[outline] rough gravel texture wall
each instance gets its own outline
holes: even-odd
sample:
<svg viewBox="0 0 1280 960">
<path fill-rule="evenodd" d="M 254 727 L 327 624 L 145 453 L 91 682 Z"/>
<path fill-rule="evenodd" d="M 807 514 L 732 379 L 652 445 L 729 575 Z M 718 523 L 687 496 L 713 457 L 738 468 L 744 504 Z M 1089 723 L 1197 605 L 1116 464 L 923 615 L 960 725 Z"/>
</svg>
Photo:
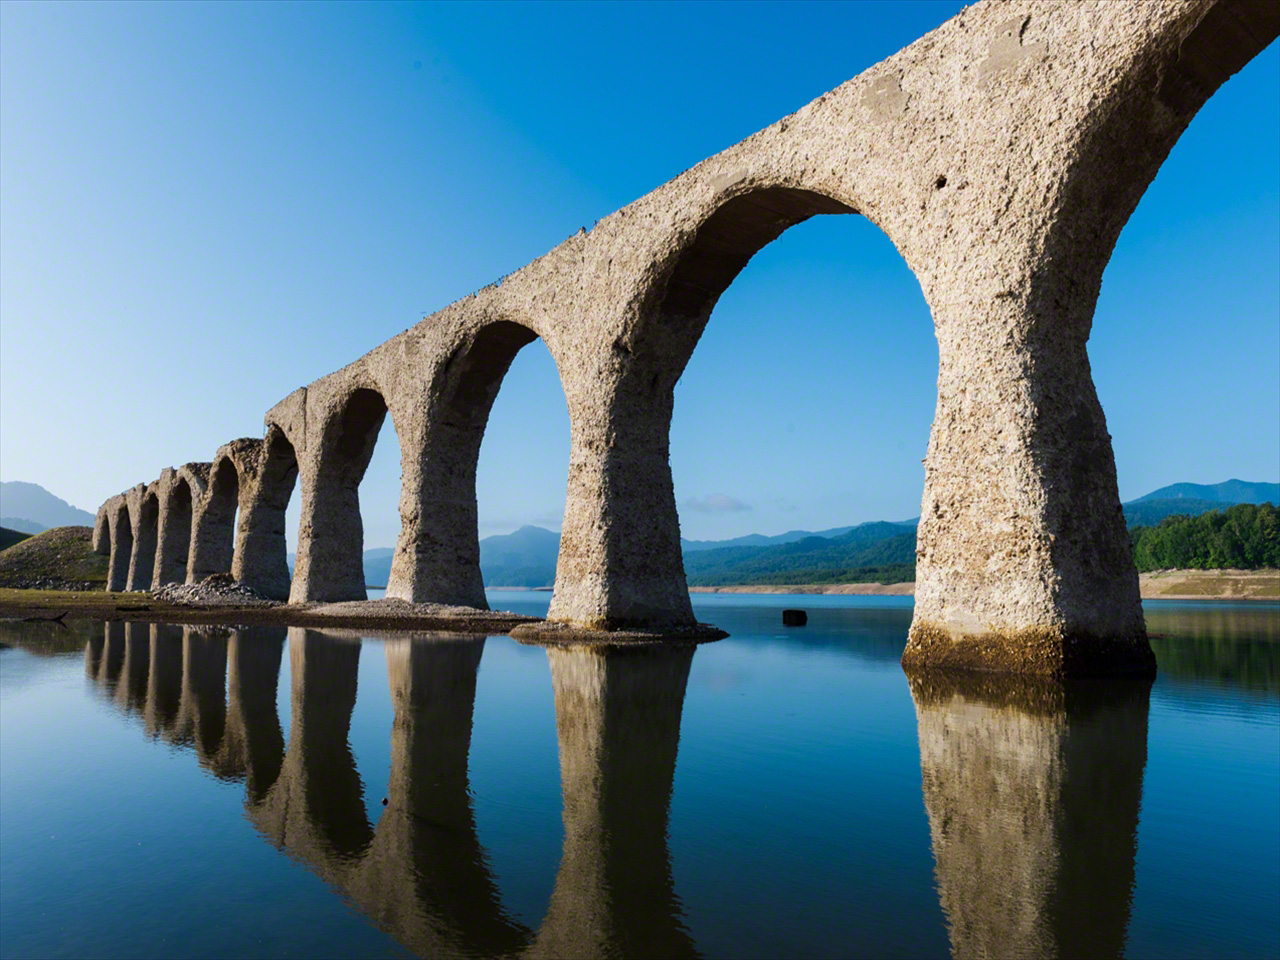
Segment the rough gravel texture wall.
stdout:
<svg viewBox="0 0 1280 960">
<path fill-rule="evenodd" d="M 401 527 L 388 596 L 484 607 L 476 528 L 474 469 L 488 411 L 515 351 L 541 336 L 558 367 L 572 422 L 567 499 L 551 619 L 586 629 L 688 630 L 694 623 L 683 572 L 668 450 L 673 389 L 721 293 L 756 251 L 796 223 L 817 214 L 861 214 L 880 226 L 915 272 L 933 315 L 939 346 L 938 404 L 928 452 L 918 547 L 916 614 L 906 660 L 1039 673 L 1152 671 L 1109 440 L 1085 351 L 1101 277 L 1119 232 L 1174 142 L 1208 95 L 1280 33 L 1280 4 L 1206 0 L 1113 3 L 983 0 L 880 64 L 575 235 L 524 268 L 425 319 L 342 369 L 292 393 L 265 416 L 296 456 L 302 515 L 291 601 L 363 599 L 358 488 L 383 419 L 389 416 L 402 449 Z M 247 529 L 239 543 L 238 575 L 267 578 L 278 592 L 278 566 L 250 564 Z M 192 542 L 223 535 L 197 512 Z M 209 564 L 231 568 L 217 548 Z M 272 519 L 261 535 L 281 538 Z M 241 499 L 242 518 L 257 507 Z"/>
</svg>

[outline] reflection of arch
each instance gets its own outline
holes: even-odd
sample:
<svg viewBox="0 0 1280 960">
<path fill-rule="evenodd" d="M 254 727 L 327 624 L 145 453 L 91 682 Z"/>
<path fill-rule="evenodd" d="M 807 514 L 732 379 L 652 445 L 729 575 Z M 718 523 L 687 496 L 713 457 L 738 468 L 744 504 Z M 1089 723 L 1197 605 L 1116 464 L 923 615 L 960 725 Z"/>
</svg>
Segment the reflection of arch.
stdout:
<svg viewBox="0 0 1280 960">
<path fill-rule="evenodd" d="M 319 452 L 310 454 L 311 468 L 304 476 L 304 490 L 295 575 L 290 594 L 292 602 L 363 600 L 367 598 L 363 568 L 363 530 L 358 491 L 388 410 L 381 392 L 363 385 L 349 392 L 334 404 L 332 414 L 320 432 Z"/>
<path fill-rule="evenodd" d="M 115 693 L 115 701 L 123 710 L 143 712 L 146 704 L 150 666 L 150 640 L 148 624 L 128 621 L 124 626 L 124 652 L 120 676 Z"/>
<path fill-rule="evenodd" d="M 163 734 L 175 741 L 182 740 L 177 725 L 179 721 L 183 683 L 183 631 L 181 627 L 163 624 L 151 624 L 149 637 L 150 649 L 145 716 L 145 725 L 148 736 L 157 737 Z"/>
<path fill-rule="evenodd" d="M 357 860 L 373 838 L 364 805 L 364 790 L 347 737 L 356 696 L 360 643 L 300 628 L 289 628 L 291 683 L 291 719 L 288 745 L 279 777 L 260 803 L 250 808 L 251 819 L 266 836 L 296 858 L 320 868 L 318 872 L 332 883 L 341 883 L 347 862 Z"/>
<path fill-rule="evenodd" d="M 211 575 L 231 572 L 235 541 L 235 524 L 240 495 L 240 480 L 239 471 L 232 457 L 223 454 L 213 462 L 205 495 L 195 509 L 187 574 L 187 583 L 197 583 Z"/>
<path fill-rule="evenodd" d="M 107 590 L 113 592 L 123 591 L 127 588 L 129 568 L 133 551 L 133 535 L 128 505 L 124 496 L 117 496 L 107 503 L 107 513 L 109 524 L 111 549 L 108 567 Z"/>
<path fill-rule="evenodd" d="M 226 724 L 226 680 L 227 634 L 223 628 L 183 627 L 183 654 L 182 688 L 173 737 L 180 742 L 193 741 L 200 763 L 219 776 L 226 775 L 216 763 Z"/>
<path fill-rule="evenodd" d="M 127 589 L 131 591 L 144 591 L 151 588 L 153 577 L 157 543 L 160 506 L 155 483 L 142 489 L 137 488 L 129 493 L 130 509 L 134 526 L 134 539 L 129 568 Z"/>
<path fill-rule="evenodd" d="M 547 915 L 540 927 L 530 956 L 698 956 L 697 950 L 683 922 L 681 902 L 675 894 L 666 837 L 684 694 L 694 650 L 693 646 L 631 649 L 550 646 L 547 650 L 554 686 L 564 808 L 565 847 Z"/>
<path fill-rule="evenodd" d="M 959 674 L 939 675 L 913 671 L 908 674 L 917 711 L 924 796 L 932 837 L 938 889 L 955 956 L 1118 956 L 1123 955 L 1135 872 L 1136 837 L 1146 755 L 1149 681 L 1059 681 Z"/>
<path fill-rule="evenodd" d="M 518 323 L 502 320 L 487 324 L 468 337 L 449 354 L 435 375 L 421 437 L 416 449 L 403 450 L 402 525 L 386 595 L 416 602 L 437 602 L 488 609 L 479 562 L 478 521 L 476 498 L 476 473 L 479 453 L 492 407 L 504 377 L 518 352 L 538 337 L 534 331 Z"/>
<path fill-rule="evenodd" d="M 468 763 L 476 680 L 484 640 L 423 637 L 386 642 L 386 660 L 395 714 L 392 731 L 392 765 L 386 805 L 367 856 L 348 884 L 353 899 L 375 922 L 420 956 L 510 956 L 526 946 L 529 933 L 505 915 L 477 833 L 468 780 Z"/>
<path fill-rule="evenodd" d="M 158 480 L 159 498 L 159 518 L 155 570 L 152 585 L 153 590 L 166 584 L 186 582 L 192 530 L 193 507 L 196 497 L 188 474 L 166 469 Z"/>
<path fill-rule="evenodd" d="M 231 632 L 228 647 L 228 700 L 225 733 L 219 752 L 218 767 L 246 780 L 247 802 L 252 805 L 261 801 L 276 782 L 283 762 L 284 742 L 277 711 L 276 696 L 286 632 L 285 627 L 248 627 Z"/>
<path fill-rule="evenodd" d="M 398 941 L 424 956 L 697 955 L 673 889 L 666 834 L 684 691 L 693 650 L 689 647 L 604 651 L 581 648 L 549 650 L 556 701 L 566 838 L 552 903 L 536 936 L 506 915 L 477 833 L 467 774 L 477 673 L 485 641 L 445 635 L 386 641 L 385 653 L 393 708 L 392 765 L 384 810 L 375 830 L 367 820 L 361 781 L 348 740 L 361 647 L 354 639 L 289 628 L 292 717 L 287 753 L 275 708 L 283 634 L 281 628 L 200 631 L 154 624 L 151 628 L 145 712 L 148 730 L 194 746 L 201 763 L 223 776 L 245 777 L 247 817 L 268 839 L 323 878 Z M 86 669 L 110 690 L 125 657 L 125 624 L 107 624 L 105 648 L 93 639 L 86 645 Z M 223 700 L 225 676 L 231 696 Z"/>
<path fill-rule="evenodd" d="M 125 651 L 125 623 L 118 621 L 104 623 L 103 647 L 95 679 L 98 686 L 104 690 L 113 693 L 117 684 L 124 661 Z"/>
</svg>

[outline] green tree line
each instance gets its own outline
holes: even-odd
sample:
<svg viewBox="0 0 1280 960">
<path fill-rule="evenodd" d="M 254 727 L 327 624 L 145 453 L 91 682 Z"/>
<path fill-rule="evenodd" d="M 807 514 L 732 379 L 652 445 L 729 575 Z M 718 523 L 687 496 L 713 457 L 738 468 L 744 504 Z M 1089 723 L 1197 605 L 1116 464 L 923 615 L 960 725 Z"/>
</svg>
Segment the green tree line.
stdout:
<svg viewBox="0 0 1280 960">
<path fill-rule="evenodd" d="M 1280 567 L 1280 511 L 1270 503 L 1258 504 L 1238 504 L 1223 510 L 1214 510 L 1196 516 L 1176 515 L 1168 517 L 1155 526 L 1136 526 L 1129 530 L 1136 566 L 1140 572 L 1167 569 L 1251 569 Z"/>
</svg>

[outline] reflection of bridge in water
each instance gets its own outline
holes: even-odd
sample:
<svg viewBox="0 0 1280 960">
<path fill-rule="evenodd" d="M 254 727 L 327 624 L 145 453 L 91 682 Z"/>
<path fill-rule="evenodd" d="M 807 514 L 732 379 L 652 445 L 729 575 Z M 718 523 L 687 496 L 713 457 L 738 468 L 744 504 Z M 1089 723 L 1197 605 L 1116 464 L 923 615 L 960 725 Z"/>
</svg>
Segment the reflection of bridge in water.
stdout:
<svg viewBox="0 0 1280 960">
<path fill-rule="evenodd" d="M 485 640 L 433 637 L 384 641 L 392 704 L 392 759 L 386 805 L 376 825 L 370 823 L 348 733 L 356 698 L 360 645 L 352 639 L 289 627 L 292 719 L 287 746 L 275 706 L 286 628 L 216 629 L 108 622 L 103 637 L 86 645 L 86 671 L 122 709 L 144 716 L 147 734 L 193 748 L 200 763 L 218 777 L 245 781 L 247 817 L 271 843 L 311 869 L 401 943 L 423 956 L 696 956 L 672 882 L 666 831 L 691 647 L 600 652 L 584 648 L 548 650 L 554 684 L 564 806 L 564 851 L 547 915 L 535 932 L 506 915 L 477 832 L 467 776 L 476 680 Z"/>
<path fill-rule="evenodd" d="M 559 744 L 565 834 L 561 862 L 545 918 L 534 931 L 507 914 L 477 830 L 469 788 L 468 766 L 477 675 L 485 641 L 438 636 L 383 641 L 393 708 L 391 769 L 385 807 L 376 824 L 370 823 L 348 733 L 356 699 L 360 644 L 349 638 L 298 628 L 218 629 L 111 623 L 85 647 L 86 672 L 121 709 L 141 716 L 148 734 L 192 748 L 201 764 L 218 777 L 244 781 L 247 817 L 271 843 L 317 874 L 391 936 L 418 954 L 432 956 L 696 956 L 674 887 L 667 832 L 684 694 L 694 649 L 549 648 Z M 956 956 L 1120 956 L 1128 927 L 1146 747 L 1149 685 L 911 675 L 917 713 L 924 801 L 930 823 L 938 893 Z M 276 687 L 288 638 L 292 721 L 287 745 L 278 716 Z"/>
</svg>

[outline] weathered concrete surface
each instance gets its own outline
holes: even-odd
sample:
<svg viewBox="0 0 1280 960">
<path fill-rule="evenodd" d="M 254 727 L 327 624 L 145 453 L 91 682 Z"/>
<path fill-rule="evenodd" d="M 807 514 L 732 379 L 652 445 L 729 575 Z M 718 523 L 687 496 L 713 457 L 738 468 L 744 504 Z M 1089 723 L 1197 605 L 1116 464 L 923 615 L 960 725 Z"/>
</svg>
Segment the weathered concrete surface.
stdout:
<svg viewBox="0 0 1280 960">
<path fill-rule="evenodd" d="M 1084 680 L 1062 682 L 1055 679 L 908 671 L 917 713 L 924 800 L 931 830 L 938 891 L 955 957 L 1072 957 L 1124 955 L 1135 870 L 1137 829 L 1146 756 L 1150 681 Z"/>
<path fill-rule="evenodd" d="M 1085 348 L 1101 278 L 1119 232 L 1178 136 L 1212 91 L 1280 33 L 1280 5 L 1223 0 L 1096 3 L 983 0 L 880 64 L 584 230 L 516 273 L 438 312 L 344 368 L 290 394 L 265 416 L 295 453 L 302 494 L 297 566 L 288 596 L 295 602 L 363 598 L 359 483 L 387 414 L 402 447 L 401 527 L 387 592 L 392 597 L 484 607 L 476 529 L 474 470 L 488 412 L 513 355 L 540 336 L 557 363 L 572 423 L 567 498 L 551 620 L 579 629 L 686 633 L 694 622 L 683 573 L 667 446 L 674 388 L 720 295 L 755 253 L 791 226 L 817 214 L 862 214 L 882 228 L 916 275 L 933 315 L 939 348 L 938 405 L 929 446 L 918 548 L 916 616 L 905 661 L 1045 674 L 1152 671 L 1108 435 Z M 225 493 L 211 520 L 197 509 L 188 578 L 232 568 Z M 216 463 L 209 496 L 239 480 L 225 458 Z M 277 584 L 277 573 L 242 564 L 240 574 Z"/>
<path fill-rule="evenodd" d="M 132 529 L 133 545 L 130 558 L 126 589 L 132 591 L 143 591 L 149 589 L 152 581 L 158 531 L 159 507 L 155 483 L 148 485 L 139 484 L 125 494 Z"/>
</svg>

